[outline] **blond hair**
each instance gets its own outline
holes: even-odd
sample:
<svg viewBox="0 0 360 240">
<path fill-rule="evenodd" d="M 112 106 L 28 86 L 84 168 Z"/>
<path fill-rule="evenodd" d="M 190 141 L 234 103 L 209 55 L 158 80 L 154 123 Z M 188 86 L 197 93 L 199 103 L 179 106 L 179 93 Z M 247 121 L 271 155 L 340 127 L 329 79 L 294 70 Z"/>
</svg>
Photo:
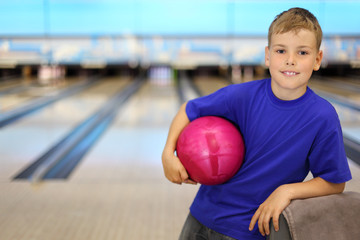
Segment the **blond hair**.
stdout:
<svg viewBox="0 0 360 240">
<path fill-rule="evenodd" d="M 274 20 L 271 24 L 269 28 L 268 37 L 268 45 L 270 46 L 271 42 L 271 38 L 273 34 L 279 34 L 286 33 L 292 31 L 296 33 L 301 30 L 308 30 L 314 32 L 316 40 L 317 51 L 319 50 L 321 45 L 322 37 L 322 31 L 317 19 L 312 13 L 305 9 L 301 8 L 292 8 L 283 12 L 276 16 Z"/>
</svg>

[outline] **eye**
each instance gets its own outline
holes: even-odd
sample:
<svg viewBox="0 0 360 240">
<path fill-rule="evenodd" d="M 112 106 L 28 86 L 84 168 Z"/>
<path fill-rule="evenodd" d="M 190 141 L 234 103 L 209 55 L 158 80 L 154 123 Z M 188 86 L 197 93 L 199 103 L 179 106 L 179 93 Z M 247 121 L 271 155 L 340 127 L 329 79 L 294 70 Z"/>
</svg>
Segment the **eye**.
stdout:
<svg viewBox="0 0 360 240">
<path fill-rule="evenodd" d="M 303 51 L 299 51 L 299 55 L 307 55 L 308 53 L 309 52 Z"/>
<path fill-rule="evenodd" d="M 282 54 L 285 53 L 285 50 L 281 49 L 277 49 L 279 50 L 276 50 L 276 53 Z"/>
</svg>

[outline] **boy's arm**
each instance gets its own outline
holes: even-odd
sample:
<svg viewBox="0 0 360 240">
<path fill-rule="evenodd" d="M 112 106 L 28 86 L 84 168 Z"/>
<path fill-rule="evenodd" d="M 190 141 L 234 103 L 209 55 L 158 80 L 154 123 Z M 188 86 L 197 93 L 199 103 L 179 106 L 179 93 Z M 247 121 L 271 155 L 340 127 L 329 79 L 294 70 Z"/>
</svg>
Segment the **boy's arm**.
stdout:
<svg viewBox="0 0 360 240">
<path fill-rule="evenodd" d="M 286 184 L 279 187 L 261 204 L 255 213 L 252 218 L 249 226 L 249 230 L 252 231 L 255 225 L 256 221 L 258 221 L 259 231 L 264 236 L 270 234 L 269 224 L 271 217 L 273 220 L 273 224 L 276 231 L 280 230 L 279 229 L 279 217 L 282 211 L 290 204 L 291 200 L 298 199 L 302 199 L 322 196 L 339 193 L 343 192 L 345 187 L 345 183 L 341 183 L 337 184 L 329 182 L 319 177 L 315 178 L 305 182 L 289 184 Z"/>
<path fill-rule="evenodd" d="M 188 175 L 184 167 L 180 161 L 178 157 L 176 157 L 174 153 L 175 153 L 177 140 L 183 128 L 190 122 L 187 116 L 185 109 L 187 103 L 183 103 L 178 112 L 171 123 L 167 139 L 162 155 L 162 162 L 166 178 L 170 181 L 177 184 L 186 183 L 196 184 L 196 182 L 190 180 Z"/>
</svg>

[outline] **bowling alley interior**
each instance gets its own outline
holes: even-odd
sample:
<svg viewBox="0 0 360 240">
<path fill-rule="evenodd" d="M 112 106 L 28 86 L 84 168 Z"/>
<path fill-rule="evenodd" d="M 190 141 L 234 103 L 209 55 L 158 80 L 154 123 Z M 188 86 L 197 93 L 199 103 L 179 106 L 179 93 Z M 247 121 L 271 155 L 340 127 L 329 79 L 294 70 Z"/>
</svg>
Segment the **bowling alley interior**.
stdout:
<svg viewBox="0 0 360 240">
<path fill-rule="evenodd" d="M 49 240 L 174 240 L 178 238 L 192 202 L 201 184 L 174 184 L 165 177 L 162 162 L 162 154 L 171 122 L 183 103 L 212 93 L 227 86 L 271 77 L 265 62 L 265 50 L 269 25 L 279 13 L 293 7 L 306 8 L 318 18 L 323 31 L 322 45 L 323 57 L 320 69 L 311 76 L 308 87 L 333 105 L 340 120 L 345 151 L 352 177 L 346 184 L 344 193 L 360 193 L 360 14 L 360 1 L 278 1 L 267 0 L 244 1 L 222 0 L 202 1 L 133 0 L 115 1 L 111 0 L 37 1 L 10 1 L 0 0 L 0 240 Z M 359 226 L 359 214 L 353 220 Z M 339 211 L 347 206 L 335 205 Z M 360 214 L 360 201 L 355 211 Z M 310 171 L 305 181 L 313 177 Z"/>
</svg>

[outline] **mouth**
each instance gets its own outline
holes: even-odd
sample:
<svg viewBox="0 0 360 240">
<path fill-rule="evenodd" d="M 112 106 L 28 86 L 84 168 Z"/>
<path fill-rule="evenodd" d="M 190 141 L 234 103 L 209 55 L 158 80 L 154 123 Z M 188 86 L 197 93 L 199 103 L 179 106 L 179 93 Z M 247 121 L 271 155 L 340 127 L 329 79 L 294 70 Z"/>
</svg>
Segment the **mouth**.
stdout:
<svg viewBox="0 0 360 240">
<path fill-rule="evenodd" d="M 282 74 L 286 76 L 290 76 L 289 77 L 298 75 L 300 73 L 293 71 L 281 71 Z"/>
</svg>

